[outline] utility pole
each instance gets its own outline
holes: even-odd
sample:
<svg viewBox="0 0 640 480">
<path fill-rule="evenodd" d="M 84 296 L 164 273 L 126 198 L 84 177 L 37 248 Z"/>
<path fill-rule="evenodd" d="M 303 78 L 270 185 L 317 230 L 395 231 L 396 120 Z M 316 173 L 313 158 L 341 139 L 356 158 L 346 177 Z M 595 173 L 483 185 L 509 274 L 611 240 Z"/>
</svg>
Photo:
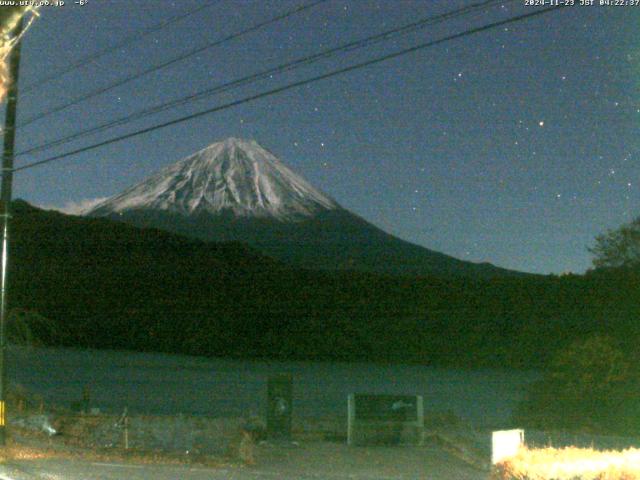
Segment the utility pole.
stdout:
<svg viewBox="0 0 640 480">
<path fill-rule="evenodd" d="M 9 53 L 9 81 L 5 119 L 4 140 L 4 147 L 2 165 L 2 178 L 0 190 L 0 215 L 3 227 L 2 240 L 2 255 L 0 271 L 0 446 L 6 446 L 6 395 L 7 391 L 6 370 L 7 292 L 8 257 L 9 229 L 10 211 L 12 192 L 15 132 L 18 90 L 18 81 L 20 57 L 20 40 Z M 23 28 L 23 22 L 21 18 L 12 33 L 12 38 L 19 39 Z"/>
</svg>

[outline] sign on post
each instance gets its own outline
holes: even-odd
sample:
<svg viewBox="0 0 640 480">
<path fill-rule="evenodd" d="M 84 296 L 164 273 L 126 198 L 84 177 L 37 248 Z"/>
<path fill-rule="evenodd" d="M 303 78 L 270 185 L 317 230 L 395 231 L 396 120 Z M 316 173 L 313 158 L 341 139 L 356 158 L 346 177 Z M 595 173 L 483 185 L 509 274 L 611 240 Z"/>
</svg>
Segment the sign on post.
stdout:
<svg viewBox="0 0 640 480">
<path fill-rule="evenodd" d="M 404 443 L 421 444 L 424 427 L 423 396 L 392 395 L 350 394 L 348 398 L 348 445 L 380 444 L 399 444 Z"/>
<path fill-rule="evenodd" d="M 291 437 L 293 397 L 293 380 L 291 375 L 285 374 L 274 376 L 269 378 L 267 388 L 267 434 L 269 438 L 274 439 L 289 440 Z"/>
</svg>

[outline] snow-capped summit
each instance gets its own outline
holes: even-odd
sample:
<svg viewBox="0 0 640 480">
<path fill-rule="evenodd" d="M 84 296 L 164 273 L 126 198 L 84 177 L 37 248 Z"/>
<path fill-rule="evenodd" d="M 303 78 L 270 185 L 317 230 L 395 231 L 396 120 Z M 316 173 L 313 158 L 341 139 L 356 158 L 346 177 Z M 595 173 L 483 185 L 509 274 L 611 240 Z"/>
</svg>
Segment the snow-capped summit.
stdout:
<svg viewBox="0 0 640 480">
<path fill-rule="evenodd" d="M 313 187 L 301 177 L 290 170 L 271 153 L 254 141 L 235 138 L 229 138 L 223 141 L 215 143 L 176 163 L 165 168 L 155 175 L 102 202 L 86 213 L 93 216 L 112 215 L 134 210 L 158 210 L 187 216 L 203 212 L 218 214 L 227 212 L 239 217 L 264 217 L 282 220 L 294 220 L 311 216 L 321 211 L 340 208 L 336 202 Z"/>
</svg>

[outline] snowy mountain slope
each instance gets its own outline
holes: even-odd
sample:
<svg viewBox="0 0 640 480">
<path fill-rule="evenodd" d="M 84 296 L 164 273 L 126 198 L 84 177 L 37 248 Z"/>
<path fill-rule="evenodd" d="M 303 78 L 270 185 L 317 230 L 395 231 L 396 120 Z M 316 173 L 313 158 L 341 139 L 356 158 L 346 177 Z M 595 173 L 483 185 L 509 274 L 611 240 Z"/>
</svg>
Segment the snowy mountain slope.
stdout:
<svg viewBox="0 0 640 480">
<path fill-rule="evenodd" d="M 229 212 L 238 217 L 269 217 L 284 221 L 308 217 L 320 211 L 339 208 L 336 202 L 316 189 L 284 165 L 273 155 L 254 141 L 231 138 L 212 145 L 164 169 L 152 177 L 101 203 L 89 211 L 88 215 L 101 216 L 139 209 L 159 210 L 187 216 L 206 212 L 214 215 Z"/>
<path fill-rule="evenodd" d="M 460 260 L 402 240 L 387 233 L 345 209 L 286 167 L 273 155 L 254 141 L 231 138 L 214 144 L 166 168 L 148 179 L 101 203 L 85 214 L 91 216 L 104 216 L 145 228 L 158 228 L 194 238 L 216 241 L 240 241 L 248 244 L 264 254 L 293 265 L 312 269 L 355 270 L 401 275 L 433 275 L 478 277 L 482 278 L 518 274 L 486 263 L 477 264 Z"/>
</svg>

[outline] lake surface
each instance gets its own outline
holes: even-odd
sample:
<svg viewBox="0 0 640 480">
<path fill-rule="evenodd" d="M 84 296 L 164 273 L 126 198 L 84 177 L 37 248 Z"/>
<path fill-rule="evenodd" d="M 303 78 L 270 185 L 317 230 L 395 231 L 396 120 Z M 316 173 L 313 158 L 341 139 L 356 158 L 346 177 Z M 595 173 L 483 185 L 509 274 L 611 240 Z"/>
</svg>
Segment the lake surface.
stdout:
<svg viewBox="0 0 640 480">
<path fill-rule="evenodd" d="M 539 376 L 534 372 L 519 372 L 485 369 L 472 371 L 409 365 L 384 365 L 344 362 L 292 362 L 215 359 L 175 355 L 68 349 L 10 347 L 7 354 L 8 376 L 10 383 L 23 385 L 28 391 L 39 394 L 47 401 L 65 405 L 81 399 L 83 387 L 89 386 L 93 404 L 103 411 L 120 412 L 127 406 L 131 412 L 150 414 L 176 414 L 216 416 L 244 416 L 264 413 L 266 400 L 266 384 L 269 376 L 281 373 L 292 374 L 294 381 L 294 413 L 303 417 L 346 416 L 347 395 L 351 393 L 423 394 L 425 412 L 451 412 L 479 427 L 499 427 L 507 421 L 516 402 L 521 398 L 527 385 Z"/>
</svg>

